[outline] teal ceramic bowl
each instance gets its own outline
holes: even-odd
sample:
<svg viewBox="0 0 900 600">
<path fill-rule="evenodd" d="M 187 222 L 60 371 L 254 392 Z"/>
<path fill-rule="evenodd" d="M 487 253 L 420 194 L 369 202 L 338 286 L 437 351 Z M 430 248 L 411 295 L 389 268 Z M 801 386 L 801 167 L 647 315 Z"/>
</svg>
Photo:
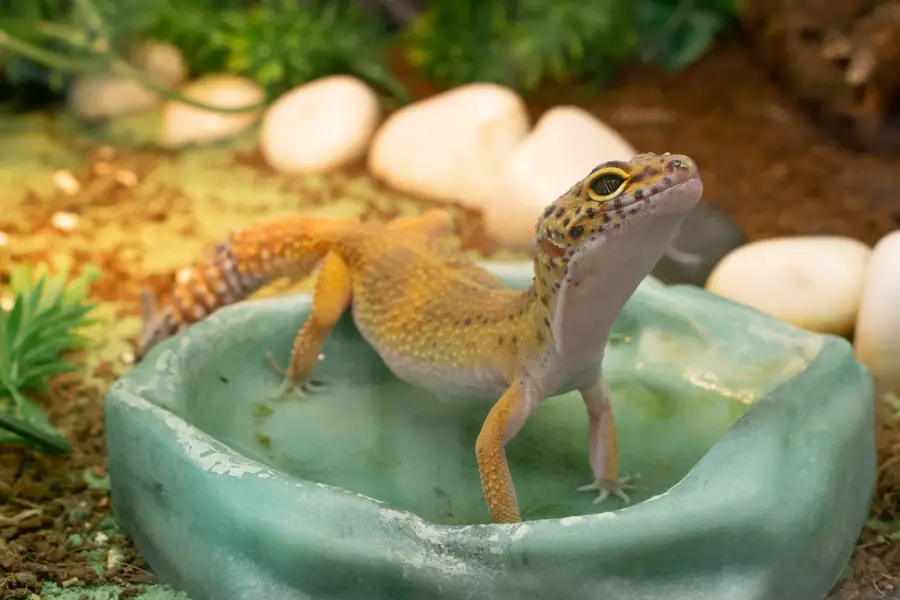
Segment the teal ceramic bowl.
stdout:
<svg viewBox="0 0 900 600">
<path fill-rule="evenodd" d="M 428 393 L 397 380 L 361 338 L 347 314 L 325 345 L 315 376 L 330 387 L 303 399 L 277 401 L 280 380 L 264 357 L 270 349 L 283 364 L 311 305 L 306 294 L 230 306 L 160 346 L 111 388 L 105 402 L 112 496 L 116 514 L 154 571 L 194 599 L 565 599 L 819 600 L 833 587 L 850 555 L 869 508 L 876 466 L 871 378 L 843 339 L 805 332 L 692 286 L 666 287 L 648 278 L 629 301 L 617 321 L 604 366 L 618 422 L 622 472 L 639 473 L 641 486 L 627 508 L 614 498 L 599 506 L 576 488 L 589 481 L 586 414 L 580 398 L 572 393 L 546 400 L 507 448 L 524 520 L 514 525 L 491 524 L 482 496 L 474 453 L 475 438 L 491 404 Z M 487 265 L 515 288 L 531 283 L 531 263 Z"/>
</svg>

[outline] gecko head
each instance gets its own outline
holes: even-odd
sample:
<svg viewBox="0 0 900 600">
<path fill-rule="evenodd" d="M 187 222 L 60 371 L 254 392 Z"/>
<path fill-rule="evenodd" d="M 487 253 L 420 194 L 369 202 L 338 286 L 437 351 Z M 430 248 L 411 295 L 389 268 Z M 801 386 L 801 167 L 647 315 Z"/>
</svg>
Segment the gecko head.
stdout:
<svg viewBox="0 0 900 600">
<path fill-rule="evenodd" d="M 674 235 L 684 215 L 697 204 L 702 194 L 703 186 L 697 166 L 691 158 L 683 155 L 646 153 L 635 156 L 628 161 L 608 161 L 594 168 L 588 175 L 546 208 L 538 221 L 534 241 L 538 252 L 550 258 L 563 258 L 587 247 L 598 247 L 611 238 L 620 236 L 640 223 L 646 224 L 655 219 L 666 219 L 675 222 Z"/>
</svg>

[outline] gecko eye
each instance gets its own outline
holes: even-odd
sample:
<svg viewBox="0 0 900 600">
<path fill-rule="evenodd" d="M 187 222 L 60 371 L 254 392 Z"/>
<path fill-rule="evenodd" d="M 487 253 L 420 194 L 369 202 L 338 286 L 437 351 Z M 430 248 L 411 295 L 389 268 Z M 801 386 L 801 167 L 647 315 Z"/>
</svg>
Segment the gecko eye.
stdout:
<svg viewBox="0 0 900 600">
<path fill-rule="evenodd" d="M 605 171 L 594 177 L 588 184 L 588 191 L 591 198 L 597 201 L 604 201 L 617 194 L 623 189 L 627 180 L 626 174 L 620 171 L 616 170 L 614 171 Z"/>
</svg>

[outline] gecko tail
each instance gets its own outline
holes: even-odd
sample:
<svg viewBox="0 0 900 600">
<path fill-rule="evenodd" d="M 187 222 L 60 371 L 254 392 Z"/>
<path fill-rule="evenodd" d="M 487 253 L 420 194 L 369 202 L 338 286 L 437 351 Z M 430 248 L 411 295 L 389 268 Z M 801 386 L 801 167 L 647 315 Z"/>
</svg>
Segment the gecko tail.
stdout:
<svg viewBox="0 0 900 600">
<path fill-rule="evenodd" d="M 160 341 L 183 330 L 221 308 L 245 299 L 264 286 L 283 277 L 300 278 L 310 274 L 338 239 L 346 234 L 351 227 L 359 223 L 357 219 L 318 219 L 296 215 L 260 221 L 231 233 L 228 239 L 214 245 L 204 258 L 193 266 L 181 270 L 170 301 L 160 307 L 154 294 L 149 290 L 141 290 L 142 330 L 137 340 L 136 357 L 141 359 Z"/>
</svg>

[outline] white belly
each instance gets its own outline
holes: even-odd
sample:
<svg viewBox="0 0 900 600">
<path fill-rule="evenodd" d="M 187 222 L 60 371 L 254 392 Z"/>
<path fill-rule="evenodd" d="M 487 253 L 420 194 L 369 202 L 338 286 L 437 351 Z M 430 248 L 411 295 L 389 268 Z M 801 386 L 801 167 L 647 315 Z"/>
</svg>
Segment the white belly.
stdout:
<svg viewBox="0 0 900 600">
<path fill-rule="evenodd" d="M 433 392 L 465 397 L 492 399 L 496 400 L 505 392 L 509 385 L 505 378 L 497 371 L 487 368 L 471 368 L 461 369 L 420 362 L 403 356 L 399 356 L 376 348 L 384 362 L 398 378 L 410 384 Z"/>
<path fill-rule="evenodd" d="M 363 338 L 378 354 L 392 372 L 400 379 L 410 384 L 433 392 L 458 396 L 491 399 L 497 400 L 510 386 L 500 370 L 485 366 L 460 369 L 419 360 L 389 350 L 381 346 L 372 334 L 357 322 L 357 328 Z"/>
<path fill-rule="evenodd" d="M 496 400 L 508 389 L 509 383 L 500 368 L 489 365 L 474 367 L 456 368 L 415 359 L 382 347 L 371 333 L 357 323 L 357 328 L 363 338 L 379 355 L 396 377 L 414 386 L 437 393 L 446 394 L 462 397 L 480 398 Z M 527 385 L 539 399 L 562 394 L 589 386 L 596 380 L 602 356 L 598 360 L 576 366 L 562 358 L 551 345 L 539 356 L 520 367 L 527 378 Z"/>
</svg>

